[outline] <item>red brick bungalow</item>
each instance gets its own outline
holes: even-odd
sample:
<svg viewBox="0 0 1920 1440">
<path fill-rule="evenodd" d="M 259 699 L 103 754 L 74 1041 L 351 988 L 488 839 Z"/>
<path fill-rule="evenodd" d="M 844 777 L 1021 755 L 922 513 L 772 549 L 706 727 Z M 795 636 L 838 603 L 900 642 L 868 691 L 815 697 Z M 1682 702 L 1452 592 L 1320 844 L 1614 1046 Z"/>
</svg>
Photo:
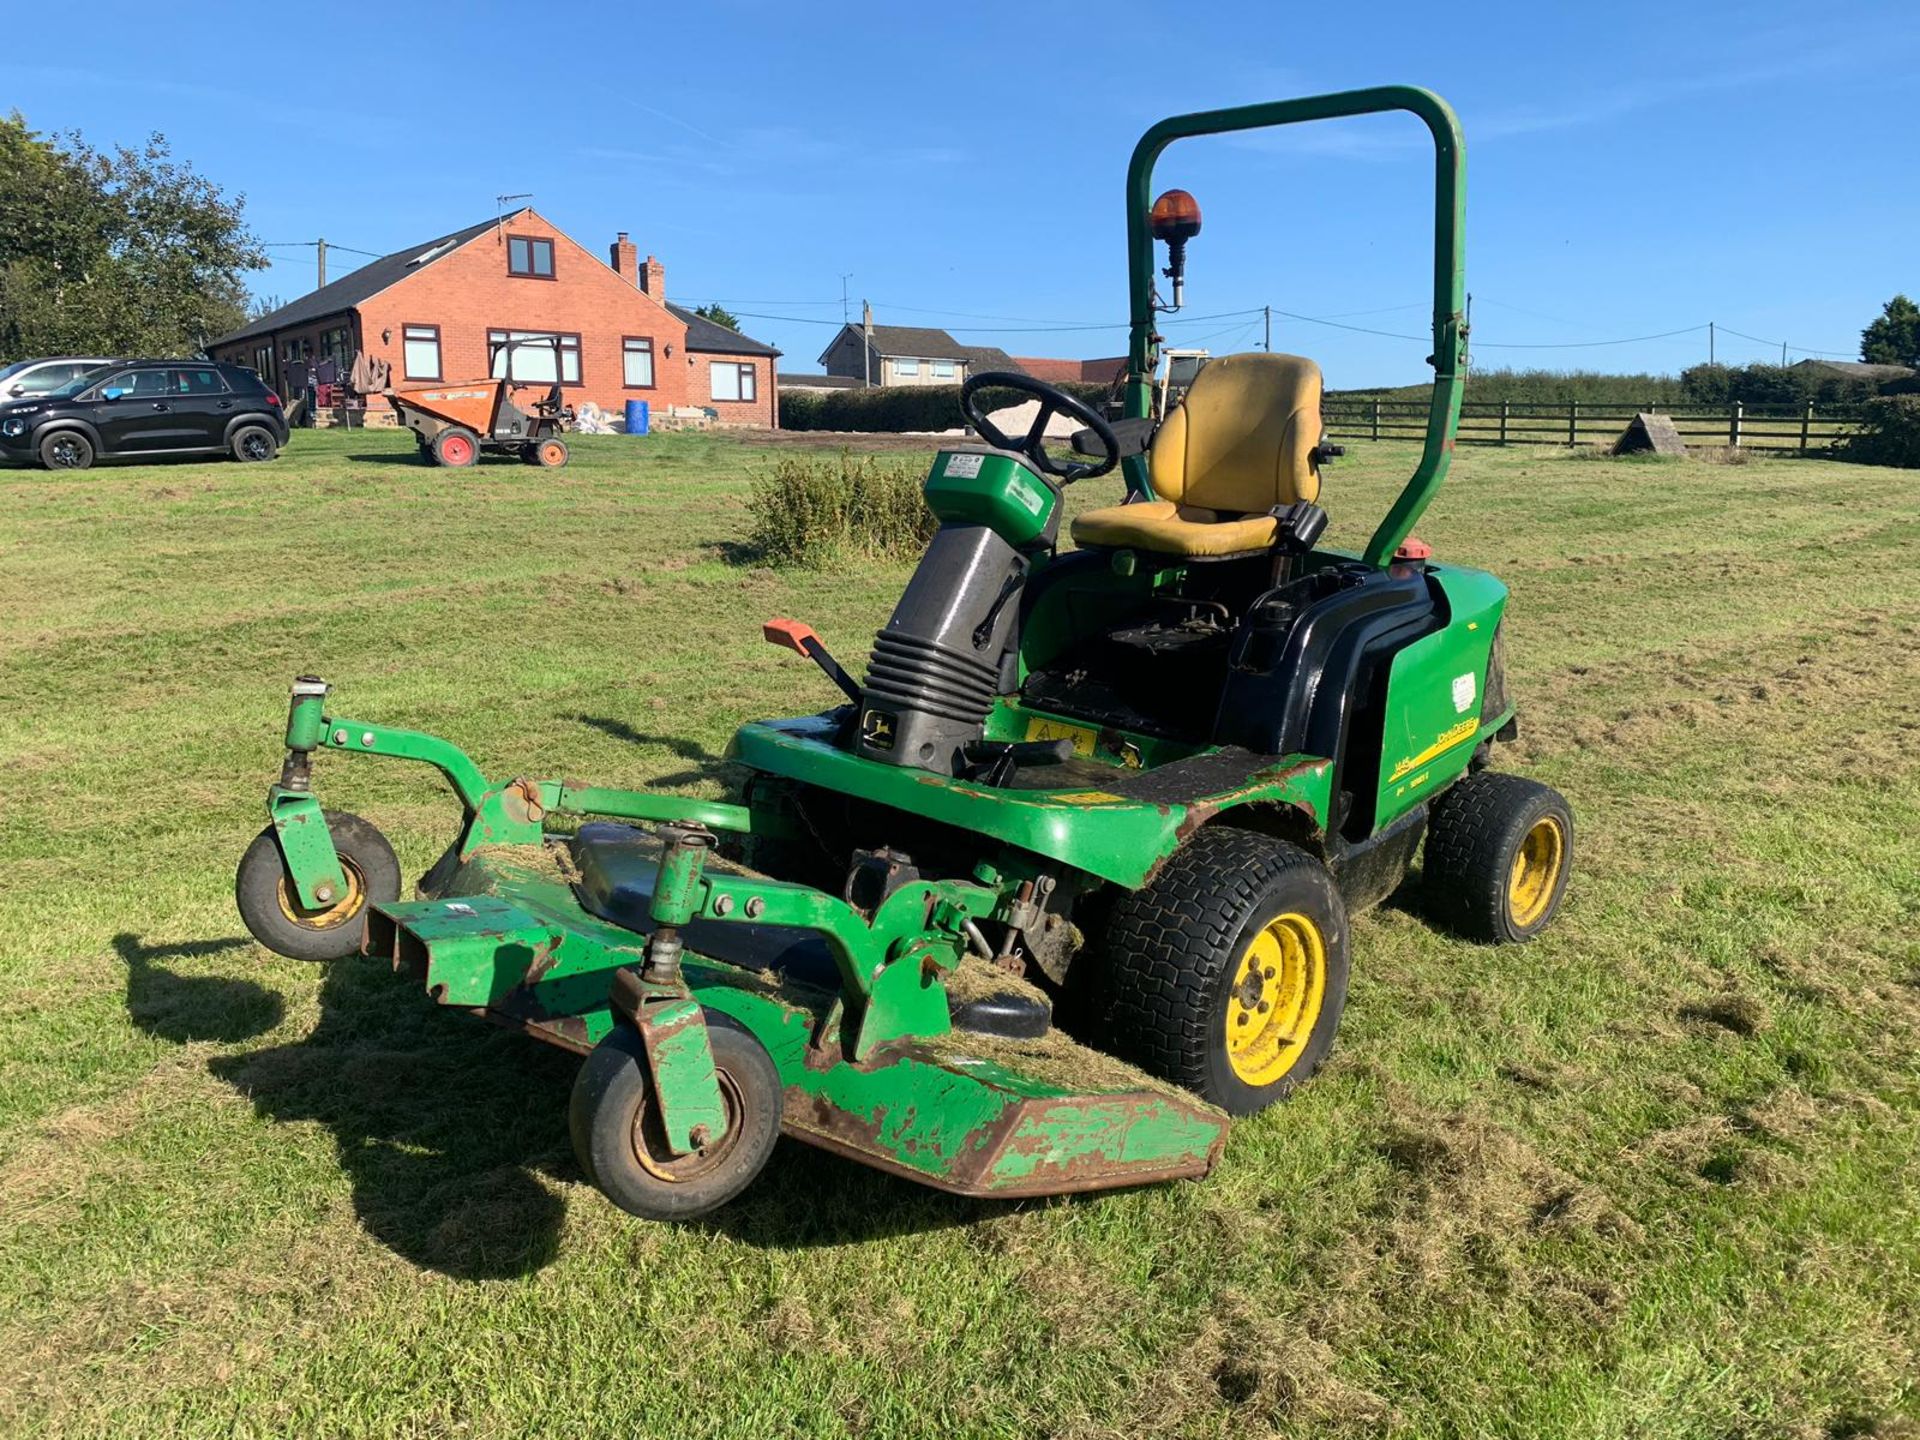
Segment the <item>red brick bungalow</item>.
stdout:
<svg viewBox="0 0 1920 1440">
<path fill-rule="evenodd" d="M 252 366 L 271 384 L 297 395 L 310 379 L 346 381 L 358 350 L 391 364 L 393 381 L 473 379 L 493 373 L 542 384 L 559 378 L 569 404 L 591 401 L 618 413 L 628 399 L 646 399 L 657 417 L 673 406 L 712 410 L 722 425 L 773 427 L 777 422 L 777 351 L 666 300 L 663 266 L 651 255 L 642 264 L 625 231 L 610 246 L 610 263 L 592 254 L 529 207 L 384 256 L 216 341 L 207 347 L 210 358 Z M 500 342 L 556 336 L 559 348 Z"/>
</svg>

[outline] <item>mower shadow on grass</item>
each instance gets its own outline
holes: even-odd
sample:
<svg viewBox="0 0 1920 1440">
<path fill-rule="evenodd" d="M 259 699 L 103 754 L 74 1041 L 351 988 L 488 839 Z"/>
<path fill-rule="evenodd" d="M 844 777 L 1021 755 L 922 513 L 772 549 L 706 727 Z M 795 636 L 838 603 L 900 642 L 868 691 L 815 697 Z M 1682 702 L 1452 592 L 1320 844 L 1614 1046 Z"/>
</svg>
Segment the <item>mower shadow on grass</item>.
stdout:
<svg viewBox="0 0 1920 1440">
<path fill-rule="evenodd" d="M 149 946 L 136 935 L 124 932 L 113 936 L 112 946 L 127 967 L 126 1005 L 130 1019 L 144 1032 L 175 1044 L 206 1042 L 230 1044 L 252 1039 L 276 1027 L 285 1015 L 283 996 L 253 981 L 235 978 L 178 975 L 156 961 L 207 956 L 252 945 L 246 936 Z"/>
<path fill-rule="evenodd" d="M 383 963 L 356 959 L 332 963 L 322 982 L 320 1023 L 299 1042 L 210 1059 L 208 1069 L 251 1101 L 260 1116 L 283 1122 L 316 1122 L 330 1130 L 352 1186 L 354 1211 L 368 1233 L 417 1266 L 462 1279 L 508 1278 L 534 1273 L 555 1258 L 567 1201 L 549 1181 L 578 1179 L 566 1131 L 566 1100 L 576 1063 L 571 1057 L 434 1008 L 407 1004 Z"/>
</svg>

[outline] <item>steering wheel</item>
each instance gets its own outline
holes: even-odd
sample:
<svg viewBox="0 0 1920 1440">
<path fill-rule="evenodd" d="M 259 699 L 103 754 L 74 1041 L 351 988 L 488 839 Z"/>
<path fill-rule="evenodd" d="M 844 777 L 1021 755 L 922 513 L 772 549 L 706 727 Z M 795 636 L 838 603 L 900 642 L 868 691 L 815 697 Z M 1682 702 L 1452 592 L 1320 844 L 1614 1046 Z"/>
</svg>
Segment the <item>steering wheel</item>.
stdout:
<svg viewBox="0 0 1920 1440">
<path fill-rule="evenodd" d="M 1120 443 L 1108 422 L 1085 403 L 1029 375 L 1005 372 L 987 372 L 969 376 L 961 388 L 960 402 L 965 417 L 983 439 L 996 448 L 1020 453 L 1041 471 L 1065 484 L 1102 475 L 1113 469 L 1120 456 Z M 990 388 L 1011 390 L 1036 398 L 1040 405 L 1024 437 L 1017 441 L 1004 434 L 975 402 L 979 391 Z M 1056 413 L 1079 421 L 1097 437 L 1103 450 L 1099 458 L 1091 461 L 1058 461 L 1047 453 L 1044 442 L 1048 423 Z"/>
</svg>

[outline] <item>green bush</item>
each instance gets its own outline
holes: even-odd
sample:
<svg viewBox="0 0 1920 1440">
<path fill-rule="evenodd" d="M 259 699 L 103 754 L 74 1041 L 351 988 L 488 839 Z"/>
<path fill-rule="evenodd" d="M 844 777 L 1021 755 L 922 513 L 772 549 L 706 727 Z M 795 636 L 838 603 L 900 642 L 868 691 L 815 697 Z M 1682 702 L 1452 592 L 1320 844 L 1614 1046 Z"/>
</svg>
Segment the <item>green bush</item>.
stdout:
<svg viewBox="0 0 1920 1440">
<path fill-rule="evenodd" d="M 888 433 L 938 432 L 964 425 L 959 403 L 960 387 L 927 385 L 838 390 L 791 390 L 780 393 L 779 424 L 787 430 Z M 1093 384 L 1066 384 L 1055 387 L 1095 404 L 1106 394 L 1107 386 Z M 1006 400 L 998 403 L 1018 403 L 1021 397 L 1008 392 Z"/>
<path fill-rule="evenodd" d="M 835 457 L 793 455 L 780 459 L 770 472 L 753 480 L 749 504 L 752 521 L 749 542 L 759 561 L 775 565 L 819 569 L 852 559 L 907 560 L 919 557 L 938 525 L 923 497 L 924 469 L 914 464 L 884 463 L 872 456 L 855 457 L 844 451 Z"/>
<path fill-rule="evenodd" d="M 1838 446 L 1837 458 L 1859 463 L 1916 468 L 1920 468 L 1920 395 L 1901 395 L 1867 401 L 1860 427 Z"/>
</svg>

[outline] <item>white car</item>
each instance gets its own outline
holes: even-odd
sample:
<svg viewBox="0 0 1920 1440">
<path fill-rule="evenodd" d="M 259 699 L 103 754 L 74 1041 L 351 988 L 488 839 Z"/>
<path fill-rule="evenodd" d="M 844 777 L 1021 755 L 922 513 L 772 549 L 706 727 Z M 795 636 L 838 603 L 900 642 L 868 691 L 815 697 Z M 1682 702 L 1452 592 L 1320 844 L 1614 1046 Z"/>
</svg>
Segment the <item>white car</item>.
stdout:
<svg viewBox="0 0 1920 1440">
<path fill-rule="evenodd" d="M 92 370 L 114 363 L 113 357 L 65 357 L 48 357 L 19 361 L 0 369 L 0 400 L 27 398 L 48 393 Z"/>
</svg>

